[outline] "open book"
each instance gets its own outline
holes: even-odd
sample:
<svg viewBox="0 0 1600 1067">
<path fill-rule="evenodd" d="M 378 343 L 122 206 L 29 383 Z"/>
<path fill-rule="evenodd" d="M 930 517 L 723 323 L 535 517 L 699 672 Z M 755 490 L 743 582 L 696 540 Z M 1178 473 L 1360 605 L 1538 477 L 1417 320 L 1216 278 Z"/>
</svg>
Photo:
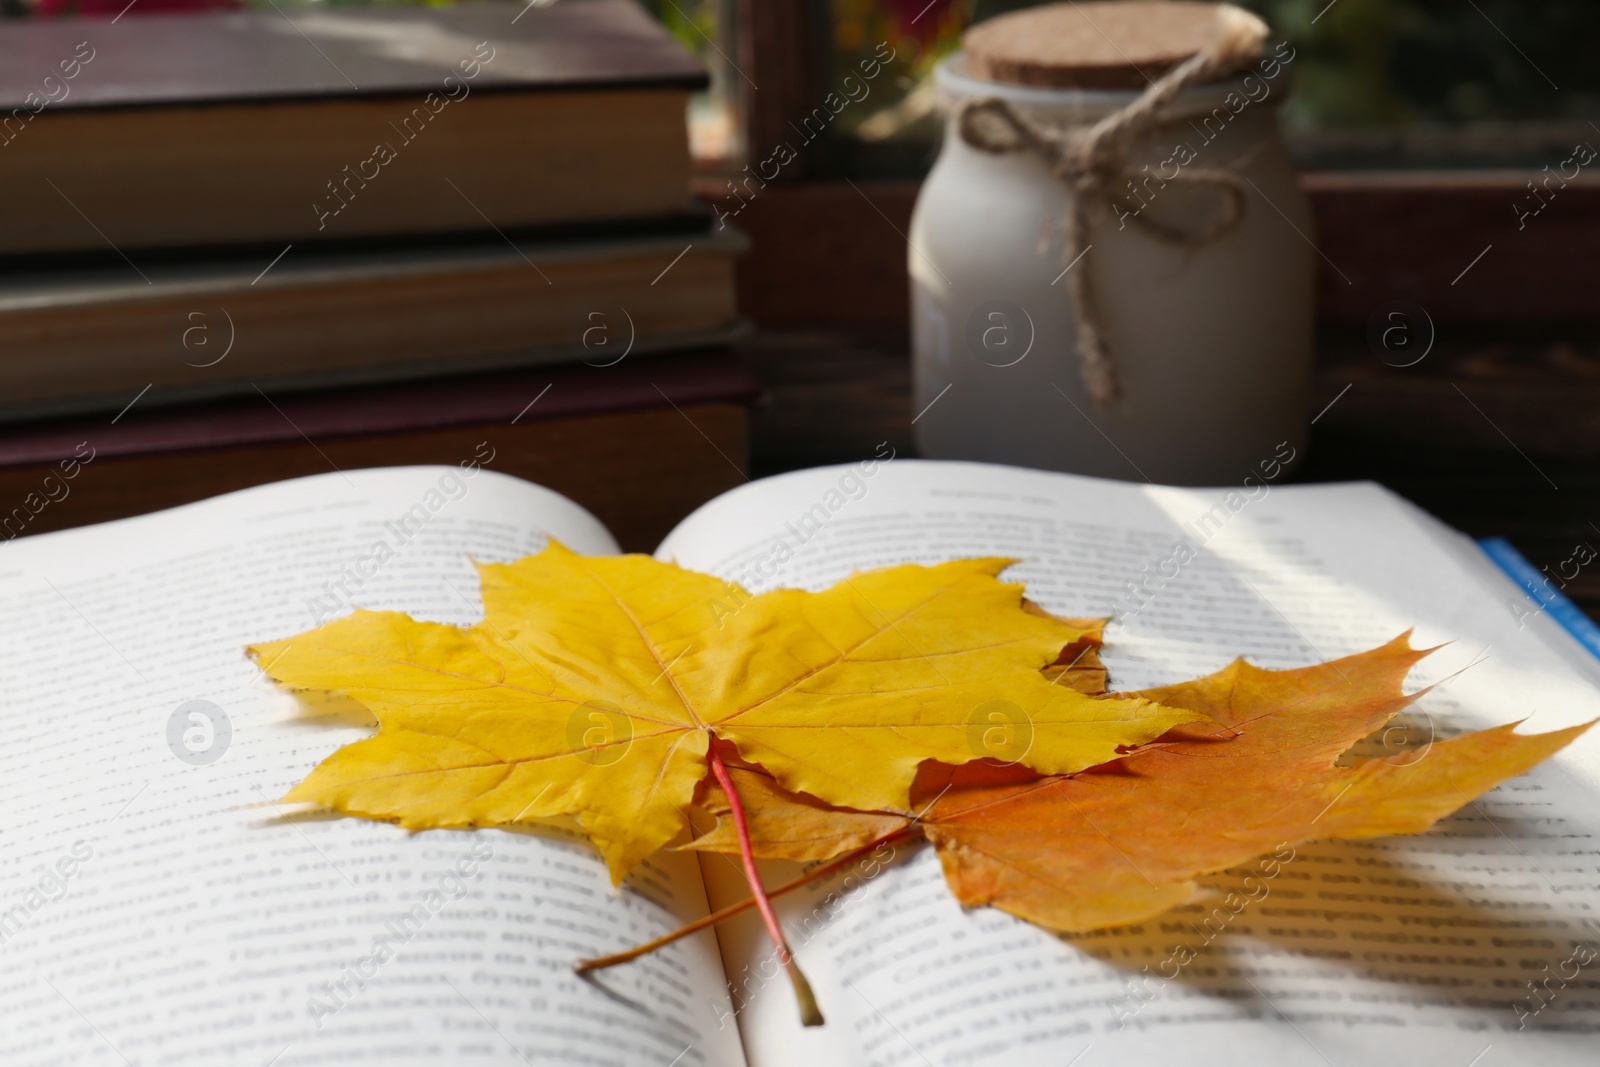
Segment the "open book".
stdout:
<svg viewBox="0 0 1600 1067">
<path fill-rule="evenodd" d="M 723 857 L 663 852 L 613 890 L 600 859 L 580 836 L 546 828 L 412 834 L 361 819 L 291 816 L 271 804 L 333 750 L 370 733 L 370 718 L 346 701 L 280 692 L 242 654 L 245 643 L 292 635 L 358 605 L 468 625 L 482 612 L 470 559 L 512 560 L 555 538 L 581 553 L 615 552 L 612 536 L 573 502 L 468 464 L 336 473 L 258 488 L 152 515 L 4 544 L 0 560 L 0 1063 L 256 1065 L 526 1063 L 785 1067 L 803 1064 L 1351 1064 L 1373 1061 L 1445 1066 L 1590 1063 L 1600 1010 L 1600 740 L 1592 735 L 1419 837 L 1300 846 L 1250 907 L 1219 926 L 1204 903 L 1098 935 L 1060 938 L 989 909 L 963 912 L 947 893 L 931 850 L 900 845 L 869 880 L 839 876 L 781 899 L 780 910 L 829 1023 L 803 1032 L 786 981 L 754 924 L 740 920 L 584 982 L 572 963 L 648 940 L 744 894 L 735 866 Z M 1113 615 L 1104 655 L 1115 689 L 1160 685 L 1212 671 L 1240 653 L 1269 668 L 1306 664 L 1370 648 L 1414 626 L 1418 645 L 1455 641 L 1422 663 L 1409 684 L 1432 685 L 1411 720 L 1437 736 L 1527 716 L 1534 731 L 1600 716 L 1595 664 L 1462 536 L 1375 485 L 1179 490 L 972 464 L 883 459 L 755 482 L 704 505 L 665 540 L 659 555 L 748 585 L 822 587 L 860 568 L 979 555 L 1011 555 L 1031 597 L 1061 615 Z"/>
</svg>

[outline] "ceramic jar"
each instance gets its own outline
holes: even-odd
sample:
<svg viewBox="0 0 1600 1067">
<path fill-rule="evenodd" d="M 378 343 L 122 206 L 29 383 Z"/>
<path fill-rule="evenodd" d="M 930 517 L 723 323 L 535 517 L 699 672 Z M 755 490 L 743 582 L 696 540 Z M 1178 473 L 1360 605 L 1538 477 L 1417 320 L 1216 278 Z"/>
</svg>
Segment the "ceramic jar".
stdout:
<svg viewBox="0 0 1600 1067">
<path fill-rule="evenodd" d="M 1288 55 L 1279 51 L 1230 81 L 1186 89 L 1167 107 L 1160 125 L 1131 149 L 1114 202 L 1095 214 L 1081 259 L 1066 262 L 1062 224 L 1071 206 L 1069 186 L 1035 151 L 984 151 L 965 140 L 955 125 L 963 102 L 998 99 L 1039 126 L 1058 130 L 1089 125 L 1135 101 L 1138 91 L 1040 88 L 973 79 L 964 73 L 960 52 L 942 62 L 935 79 L 951 113 L 940 155 L 919 196 L 909 233 L 916 442 L 923 456 L 988 461 L 1118 478 L 1191 485 L 1236 483 L 1271 457 L 1303 454 L 1308 429 L 1313 347 L 1314 234 L 1309 204 L 1279 139 L 1275 110 L 1288 91 Z M 1086 389 L 1076 350 L 1076 308 L 1065 277 L 1072 270 L 1088 270 L 1103 345 L 1121 391 L 1116 403 L 1098 407 Z M 1220 187 L 1193 178 L 1217 170 L 1240 192 L 1237 220 L 1213 239 L 1193 245 L 1161 239 L 1154 230 L 1200 234 L 1227 209 Z"/>
</svg>

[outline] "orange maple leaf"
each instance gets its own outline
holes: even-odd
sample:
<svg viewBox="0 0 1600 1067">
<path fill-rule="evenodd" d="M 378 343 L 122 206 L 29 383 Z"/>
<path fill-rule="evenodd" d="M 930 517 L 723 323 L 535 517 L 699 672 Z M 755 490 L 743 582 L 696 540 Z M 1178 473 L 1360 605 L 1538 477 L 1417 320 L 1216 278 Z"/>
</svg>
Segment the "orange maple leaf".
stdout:
<svg viewBox="0 0 1600 1067">
<path fill-rule="evenodd" d="M 1503 780 L 1523 773 L 1579 736 L 1590 724 L 1534 735 L 1515 734 L 1514 723 L 1344 767 L 1339 758 L 1415 700 L 1400 688 L 1411 667 L 1424 656 L 1404 635 L 1379 648 L 1325 664 L 1285 671 L 1264 670 L 1239 660 L 1209 677 L 1130 695 L 1207 714 L 1216 722 L 1184 725 L 1121 760 L 1071 776 L 1040 776 L 1018 764 L 923 765 L 912 791 L 915 819 L 897 813 L 844 811 L 786 791 L 757 769 L 735 769 L 735 781 L 750 822 L 752 845 L 759 856 L 803 860 L 830 859 L 888 835 L 920 830 L 937 849 L 950 889 L 967 906 L 991 905 L 1048 928 L 1072 932 L 1138 921 L 1190 900 L 1199 892 L 1196 876 L 1233 867 L 1285 843 L 1421 832 Z M 722 825 L 685 847 L 730 852 L 728 831 Z M 708 796 L 705 807 L 720 814 L 726 801 Z"/>
</svg>

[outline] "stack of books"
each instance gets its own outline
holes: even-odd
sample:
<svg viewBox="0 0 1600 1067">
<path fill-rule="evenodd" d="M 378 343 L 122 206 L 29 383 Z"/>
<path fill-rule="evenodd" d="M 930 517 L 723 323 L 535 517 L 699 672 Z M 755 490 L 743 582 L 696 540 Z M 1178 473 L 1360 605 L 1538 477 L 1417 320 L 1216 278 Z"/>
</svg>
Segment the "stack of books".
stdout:
<svg viewBox="0 0 1600 1067">
<path fill-rule="evenodd" d="M 80 478 L 73 495 L 101 498 L 35 514 L 27 533 L 158 507 L 220 490 L 329 468 L 336 438 L 368 438 L 356 451 L 366 465 L 468 458 L 371 445 L 376 426 L 392 443 L 437 433 L 444 407 L 472 426 L 505 416 L 500 436 L 551 434 L 550 420 L 601 418 L 639 453 L 647 433 L 656 496 L 695 480 L 663 475 L 715 467 L 736 481 L 745 444 L 742 412 L 756 387 L 722 346 L 741 331 L 732 273 L 743 240 L 690 200 L 686 105 L 706 74 L 633 0 L 569 0 L 560 4 L 477 2 L 448 7 L 297 10 L 22 23 L 0 37 L 0 434 L 0 485 L 25 482 L 77 433 L 58 463 L 87 448 L 135 459 L 159 485 L 124 475 L 97 494 Z M 585 468 L 583 481 L 612 483 L 623 452 L 596 448 L 581 427 L 544 443 L 546 459 Z M 287 434 L 271 462 L 245 469 L 238 456 Z M 662 410 L 684 424 L 687 436 L 660 430 Z M 452 403 L 426 403 L 442 387 Z"/>
</svg>

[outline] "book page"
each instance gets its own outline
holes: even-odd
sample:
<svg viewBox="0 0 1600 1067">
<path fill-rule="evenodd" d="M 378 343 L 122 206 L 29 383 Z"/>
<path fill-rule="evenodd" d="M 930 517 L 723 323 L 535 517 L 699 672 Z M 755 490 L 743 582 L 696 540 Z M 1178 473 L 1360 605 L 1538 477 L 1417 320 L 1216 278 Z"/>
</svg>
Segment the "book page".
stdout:
<svg viewBox="0 0 1600 1067">
<path fill-rule="evenodd" d="M 1452 528 L 1408 501 L 1399 500 L 1423 529 L 1469 573 L 1475 575 L 1491 597 L 1497 599 L 1516 620 L 1519 627 L 1530 631 L 1563 657 L 1575 672 L 1600 686 L 1600 659 L 1520 585 L 1509 577 L 1476 540 L 1464 533 Z M 1561 573 L 1567 564 L 1577 562 L 1571 558 L 1549 563 L 1547 574 L 1554 589 L 1564 586 Z M 1570 551 L 1575 557 L 1588 543 L 1576 538 Z"/>
<path fill-rule="evenodd" d="M 360 606 L 468 625 L 482 616 L 472 558 L 505 562 L 541 548 L 548 535 L 589 554 L 618 551 L 595 518 L 563 497 L 488 470 L 416 467 L 336 473 L 253 489 L 155 515 L 0 544 L 0 1017 L 0 1063 L 216 1065 L 665 1064 L 729 1067 L 743 1062 L 737 1043 L 702 1006 L 723 983 L 714 942 L 706 935 L 590 984 L 573 977 L 573 962 L 645 941 L 705 912 L 704 890 L 694 862 L 668 854 L 647 863 L 616 890 L 596 852 L 578 835 L 555 830 L 407 833 L 389 824 L 328 816 L 288 817 L 272 803 L 338 747 L 371 734 L 371 717 L 352 701 L 280 692 L 243 654 L 246 643 L 290 636 Z"/>
<path fill-rule="evenodd" d="M 754 921 L 732 923 L 720 933 L 735 1006 L 752 1065 L 1007 1064 L 1352 1064 L 1381 1059 L 1442 1067 L 1589 1063 L 1600 1018 L 1600 743 L 1588 735 L 1547 764 L 1474 802 L 1424 836 L 1299 845 L 1240 914 L 1213 909 L 1255 866 L 1205 879 L 1217 896 L 1135 925 L 1073 937 L 1057 937 L 990 908 L 963 912 L 947 891 L 931 848 L 901 845 L 874 860 L 876 878 L 837 877 L 783 899 L 779 909 L 829 1022 L 821 1030 L 801 1031 L 787 983 Z M 1406 717 L 1421 740 L 1526 717 L 1530 732 L 1600 717 L 1600 693 L 1508 607 L 1506 585 L 1490 586 L 1401 500 L 1376 485 L 1277 487 L 1259 478 L 1233 489 L 1170 489 L 972 464 L 892 460 L 785 475 L 733 491 L 688 518 L 662 545 L 659 554 L 762 590 L 785 584 L 819 589 L 860 568 L 998 554 L 1020 561 L 1009 571 L 1046 610 L 1071 616 L 1112 616 L 1103 653 L 1115 690 L 1168 684 L 1216 670 L 1240 653 L 1266 668 L 1305 665 L 1371 648 L 1414 626 L 1419 647 L 1451 641 L 1413 671 L 1407 690 L 1436 685 Z M 727 863 L 703 859 L 714 904 L 740 895 Z M 775 883 L 796 869 L 772 864 Z"/>
</svg>

